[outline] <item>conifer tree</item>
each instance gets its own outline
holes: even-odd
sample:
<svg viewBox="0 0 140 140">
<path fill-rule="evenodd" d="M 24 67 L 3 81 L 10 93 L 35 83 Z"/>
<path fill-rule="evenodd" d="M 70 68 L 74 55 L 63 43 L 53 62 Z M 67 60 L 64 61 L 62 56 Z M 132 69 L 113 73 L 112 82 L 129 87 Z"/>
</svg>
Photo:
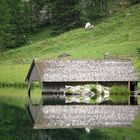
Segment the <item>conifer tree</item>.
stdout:
<svg viewBox="0 0 140 140">
<path fill-rule="evenodd" d="M 80 24 L 80 11 L 76 8 L 78 7 L 76 7 L 79 1 L 77 0 L 53 0 L 51 1 L 52 7 L 52 21 L 53 25 L 55 25 L 60 32 L 61 29 L 62 33 L 64 31 L 70 30 L 70 29 L 78 27 Z"/>
<path fill-rule="evenodd" d="M 7 1 L 3 0 L 1 0 L 0 9 L 0 49 L 3 49 L 10 41 L 12 37 L 11 31 L 12 27 L 10 23 L 11 19 L 11 15 L 9 9 Z"/>
</svg>

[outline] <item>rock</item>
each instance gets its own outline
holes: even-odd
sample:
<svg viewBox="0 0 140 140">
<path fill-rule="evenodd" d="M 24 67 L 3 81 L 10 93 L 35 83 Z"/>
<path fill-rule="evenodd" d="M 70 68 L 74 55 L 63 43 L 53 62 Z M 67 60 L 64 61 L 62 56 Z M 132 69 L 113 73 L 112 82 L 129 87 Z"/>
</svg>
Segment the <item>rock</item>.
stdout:
<svg viewBox="0 0 140 140">
<path fill-rule="evenodd" d="M 126 15 L 127 17 L 132 15 L 130 14 L 132 13 L 127 13 Z"/>
<path fill-rule="evenodd" d="M 61 58 L 68 57 L 71 55 L 67 53 L 64 53 L 60 55 L 56 58 Z"/>
<path fill-rule="evenodd" d="M 91 129 L 89 128 L 85 128 L 85 131 L 88 133 L 90 133 Z"/>
<path fill-rule="evenodd" d="M 79 98 L 76 96 L 72 96 L 71 101 L 71 102 L 75 102 L 79 103 L 80 102 L 80 98 Z"/>
<path fill-rule="evenodd" d="M 79 85 L 77 86 L 66 86 L 65 90 L 65 94 L 70 96 L 68 98 L 66 95 L 66 103 L 75 103 L 73 102 L 82 103 L 90 103 L 93 96 L 94 99 L 92 100 L 95 100 L 95 103 L 100 103 L 104 101 L 109 99 L 109 88 L 101 85 L 96 85 L 96 86 L 98 93 L 95 93 L 91 91 L 91 86 L 89 85 Z"/>
<path fill-rule="evenodd" d="M 97 103 L 101 103 L 102 101 L 102 97 L 100 97 L 102 96 L 98 97 L 96 101 Z"/>
<path fill-rule="evenodd" d="M 89 21 L 87 24 L 86 22 L 85 29 L 86 30 L 90 30 L 94 28 L 94 24 L 93 26 Z"/>
<path fill-rule="evenodd" d="M 104 99 L 109 98 L 109 91 L 108 90 L 104 90 Z"/>
<path fill-rule="evenodd" d="M 102 86 L 101 85 L 97 85 L 97 90 L 100 94 L 102 91 Z"/>
<path fill-rule="evenodd" d="M 83 98 L 82 102 L 86 103 L 90 103 L 90 97 L 88 96 L 82 96 Z"/>
<path fill-rule="evenodd" d="M 90 91 L 90 86 L 88 85 L 84 86 L 83 89 L 82 94 L 88 94 L 91 90 Z"/>
<path fill-rule="evenodd" d="M 87 22 L 85 26 L 85 31 L 90 25 L 91 27 L 91 23 L 89 22 Z"/>
</svg>

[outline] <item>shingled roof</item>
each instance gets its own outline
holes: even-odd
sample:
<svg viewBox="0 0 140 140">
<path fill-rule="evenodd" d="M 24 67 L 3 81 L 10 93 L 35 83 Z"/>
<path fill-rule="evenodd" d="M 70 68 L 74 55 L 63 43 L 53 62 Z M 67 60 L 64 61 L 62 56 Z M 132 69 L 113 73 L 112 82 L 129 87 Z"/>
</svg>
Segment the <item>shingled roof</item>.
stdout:
<svg viewBox="0 0 140 140">
<path fill-rule="evenodd" d="M 83 82 L 109 81 L 138 81 L 138 78 L 136 72 L 132 63 L 130 60 L 45 60 L 39 61 L 41 60 L 37 60 L 33 62 L 37 67 L 38 72 L 40 76 L 41 81 L 46 82 Z M 27 78 L 29 77 L 31 70 L 30 68 L 29 74 L 28 72 Z"/>
</svg>

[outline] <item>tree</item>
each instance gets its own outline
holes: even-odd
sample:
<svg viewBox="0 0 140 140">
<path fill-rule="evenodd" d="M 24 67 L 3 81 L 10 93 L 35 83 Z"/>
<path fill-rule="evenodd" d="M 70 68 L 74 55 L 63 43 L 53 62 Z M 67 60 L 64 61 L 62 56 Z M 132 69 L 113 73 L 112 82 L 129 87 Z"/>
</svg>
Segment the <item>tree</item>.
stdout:
<svg viewBox="0 0 140 140">
<path fill-rule="evenodd" d="M 37 0 L 11 0 L 1 0 L 0 9 L 0 47 L 3 48 L 11 48 L 20 46 L 26 42 L 26 34 L 30 33 L 31 32 L 38 31 L 42 25 L 42 23 L 41 12 L 40 12 L 46 5 L 46 0 L 39 1 Z"/>
<path fill-rule="evenodd" d="M 1 20 L 0 25 L 0 49 L 3 49 L 10 41 L 12 37 L 11 31 L 12 29 L 12 25 L 10 24 L 11 18 L 11 16 L 7 1 L 5 0 L 1 0 L 0 9 L 0 22 Z"/>
<path fill-rule="evenodd" d="M 140 0 L 130 0 L 132 4 L 135 4 L 140 3 Z"/>
<path fill-rule="evenodd" d="M 98 21 L 96 20 L 100 20 L 100 18 L 107 16 L 108 12 L 108 0 L 81 0 L 81 3 L 80 3 L 82 10 L 82 17 L 84 17 L 84 19 Z"/>
<path fill-rule="evenodd" d="M 81 23 L 80 22 L 80 11 L 76 8 L 78 7 L 76 7 L 79 1 L 77 0 L 53 0 L 51 1 L 52 7 L 52 24 L 57 28 L 54 28 L 62 32 L 70 30 L 70 29 L 78 27 Z"/>
</svg>

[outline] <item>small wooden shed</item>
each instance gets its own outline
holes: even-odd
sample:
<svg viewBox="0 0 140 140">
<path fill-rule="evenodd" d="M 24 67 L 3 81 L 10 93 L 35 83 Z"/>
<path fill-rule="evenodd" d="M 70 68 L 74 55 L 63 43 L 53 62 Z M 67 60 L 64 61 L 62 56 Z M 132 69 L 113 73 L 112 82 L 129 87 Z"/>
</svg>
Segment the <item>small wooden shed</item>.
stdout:
<svg viewBox="0 0 140 140">
<path fill-rule="evenodd" d="M 137 74 L 131 61 L 129 60 L 33 60 L 26 78 L 28 82 L 29 106 L 29 111 L 32 119 L 34 123 L 34 128 L 83 128 L 88 127 L 92 128 L 97 127 L 106 127 L 121 126 L 125 126 L 130 125 L 134 118 L 138 110 L 138 105 L 132 106 L 110 106 L 98 105 L 100 106 L 92 105 L 65 105 L 64 91 L 66 85 L 77 85 L 93 83 L 97 82 L 101 84 L 106 85 L 118 84 L 127 86 L 132 91 L 136 91 L 138 79 Z M 30 99 L 31 90 L 31 86 L 34 81 L 39 81 L 42 93 L 42 100 L 40 106 L 33 106 Z M 50 102 L 51 99 L 51 104 L 49 104 Z"/>
</svg>

